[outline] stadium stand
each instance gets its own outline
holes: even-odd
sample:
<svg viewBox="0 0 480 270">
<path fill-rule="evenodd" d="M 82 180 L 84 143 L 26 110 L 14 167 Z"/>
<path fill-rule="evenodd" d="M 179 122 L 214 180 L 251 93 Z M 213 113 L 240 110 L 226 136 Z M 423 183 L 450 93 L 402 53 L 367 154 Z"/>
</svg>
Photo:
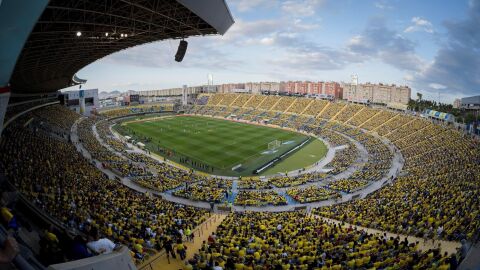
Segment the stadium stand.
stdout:
<svg viewBox="0 0 480 270">
<path fill-rule="evenodd" d="M 313 116 L 317 116 L 328 104 L 328 102 L 324 100 L 316 100 L 315 98 L 305 110 L 303 113 L 304 114 Z"/>
<path fill-rule="evenodd" d="M 7 127 L 0 143 L 2 165 L 15 187 L 40 209 L 66 227 L 87 235 L 96 230 L 104 237 L 129 248 L 137 265 L 157 254 L 172 239 L 178 239 L 179 230 L 192 229 L 207 218 L 207 210 L 170 202 L 160 198 L 136 192 L 111 179 L 78 153 L 68 137 L 73 124 L 77 123 L 80 143 L 94 159 L 103 163 L 100 169 L 108 168 L 142 186 L 157 192 L 168 192 L 174 196 L 200 201 L 222 204 L 228 201 L 239 207 L 268 207 L 284 206 L 293 202 L 302 204 L 340 198 L 346 193 L 356 193 L 382 179 L 390 169 L 395 152 L 383 140 L 388 139 L 400 152 L 405 162 L 399 177 L 390 179 L 381 189 L 356 200 L 313 209 L 311 215 L 302 212 L 280 213 L 231 213 L 219 226 L 209 243 L 205 243 L 186 266 L 194 269 L 218 265 L 227 269 L 288 268 L 309 269 L 448 269 L 453 260 L 462 259 L 459 254 L 441 254 L 439 249 L 420 251 L 417 243 L 410 243 L 331 223 L 323 218 L 335 219 L 350 224 L 429 239 L 442 239 L 459 242 L 463 240 L 475 241 L 480 227 L 480 176 L 480 145 L 448 127 L 443 127 L 413 116 L 378 108 L 373 109 L 363 105 L 299 98 L 242 94 L 209 95 L 209 106 L 195 105 L 191 111 L 199 114 L 226 117 L 233 114 L 238 118 L 305 130 L 323 138 L 333 147 L 340 147 L 326 167 L 332 170 L 326 173 L 308 173 L 297 176 L 277 176 L 266 179 L 244 177 L 236 182 L 213 178 L 199 176 L 158 161 L 131 148 L 112 134 L 109 117 L 130 117 L 132 109 L 122 109 L 79 120 L 80 116 L 57 104 L 27 113 Z M 330 179 L 355 165 L 359 168 L 345 179 Z M 363 148 L 368 152 L 368 159 L 356 164 Z M 358 148 L 352 140 L 364 147 Z M 232 189 L 239 189 L 233 196 Z"/>
<path fill-rule="evenodd" d="M 394 268 L 431 269 L 448 267 L 450 257 L 446 254 L 441 254 L 438 249 L 422 252 L 417 248 L 417 244 L 406 241 L 401 241 L 397 238 L 388 238 L 378 235 L 370 234 L 351 227 L 344 227 L 313 217 L 301 212 L 267 213 L 250 213 L 232 213 L 221 223 L 216 232 L 210 239 L 188 263 L 192 267 L 200 269 L 217 265 L 225 269 L 250 269 L 261 268 L 284 269 L 359 269 L 366 268 L 383 269 Z"/>
<path fill-rule="evenodd" d="M 303 203 L 313 202 L 330 199 L 331 198 L 337 198 L 341 196 L 338 192 L 323 187 L 311 186 L 308 187 L 303 189 L 295 188 L 291 188 L 287 190 L 287 194 L 297 201 Z"/>
<path fill-rule="evenodd" d="M 66 141 L 53 138 L 43 132 L 36 131 L 35 127 L 24 129 L 22 124 L 34 114 L 27 114 L 18 121 L 19 123 L 8 127 L 5 132 L 1 147 L 3 153 L 1 161 L 4 165 L 7 178 L 15 180 L 14 185 L 38 207 L 65 225 L 89 235 L 89 230 L 96 228 L 101 234 L 110 238 L 116 243 L 120 243 L 129 247 L 132 251 L 136 251 L 135 258 L 141 262 L 148 253 L 148 249 L 155 247 L 159 250 L 162 246 L 162 234 L 171 234 L 180 228 L 193 227 L 201 223 L 206 217 L 206 211 L 185 206 L 180 206 L 160 199 L 150 198 L 129 189 L 114 181 L 107 179 L 102 173 L 76 153 L 74 146 Z M 42 119 L 71 125 L 78 116 L 59 106 L 43 110 L 39 110 L 35 113 L 42 115 Z M 179 219 L 184 219 L 180 224 L 173 222 Z M 61 112 L 53 115 L 53 111 Z M 59 116 L 63 119 L 56 121 Z M 142 248 L 137 248 L 139 243 Z"/>
<path fill-rule="evenodd" d="M 274 191 L 262 191 L 240 190 L 236 197 L 234 204 L 244 206 L 253 206 L 276 205 L 282 205 L 287 204 L 286 198 L 280 195 Z"/>
<path fill-rule="evenodd" d="M 330 119 L 331 119 L 345 107 L 347 105 L 344 103 L 329 103 L 329 105 L 320 113 L 318 117 L 329 120 Z"/>
<path fill-rule="evenodd" d="M 312 99 L 302 98 L 293 98 L 294 102 L 289 108 L 286 112 L 297 114 L 301 114 L 313 101 Z"/>
</svg>

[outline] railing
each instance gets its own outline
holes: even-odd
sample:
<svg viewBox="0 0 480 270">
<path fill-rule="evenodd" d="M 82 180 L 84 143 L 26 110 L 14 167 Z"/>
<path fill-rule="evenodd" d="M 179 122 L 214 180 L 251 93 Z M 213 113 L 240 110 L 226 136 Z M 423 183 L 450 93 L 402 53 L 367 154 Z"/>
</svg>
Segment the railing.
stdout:
<svg viewBox="0 0 480 270">
<path fill-rule="evenodd" d="M 198 226 L 193 230 L 192 229 L 193 242 L 195 238 L 195 234 L 197 234 L 199 238 L 200 237 L 204 234 L 204 230 L 207 230 L 212 224 L 212 223 L 216 222 L 219 217 L 218 215 L 214 214 Z M 154 270 L 153 266 L 155 262 L 156 262 L 160 259 L 165 255 L 167 255 L 167 260 L 169 265 L 170 263 L 170 258 L 169 254 L 166 254 L 165 250 L 162 250 L 147 261 L 142 264 L 137 268 L 140 270 Z"/>
</svg>

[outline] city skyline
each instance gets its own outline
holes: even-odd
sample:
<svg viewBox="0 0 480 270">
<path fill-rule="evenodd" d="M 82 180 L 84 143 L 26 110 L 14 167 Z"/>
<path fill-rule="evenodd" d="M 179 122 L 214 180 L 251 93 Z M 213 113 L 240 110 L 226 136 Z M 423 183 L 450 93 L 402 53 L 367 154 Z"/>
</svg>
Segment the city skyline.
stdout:
<svg viewBox="0 0 480 270">
<path fill-rule="evenodd" d="M 360 82 L 406 85 L 412 87 L 412 98 L 418 90 L 428 99 L 451 103 L 456 98 L 480 93 L 480 31 L 477 26 L 480 22 L 480 1 L 423 1 L 419 3 L 411 1 L 350 1 L 314 0 L 298 1 L 236 0 L 227 2 L 236 22 L 224 36 L 198 37 L 188 38 L 189 45 L 184 61 L 179 64 L 173 60 L 178 40 L 168 40 L 131 48 L 106 57 L 82 69 L 77 76 L 89 80 L 83 88 L 97 88 L 101 91 L 159 89 L 206 84 L 208 74 L 212 73 L 214 84 L 244 82 L 305 80 L 349 82 L 351 74 L 357 74 Z"/>
</svg>

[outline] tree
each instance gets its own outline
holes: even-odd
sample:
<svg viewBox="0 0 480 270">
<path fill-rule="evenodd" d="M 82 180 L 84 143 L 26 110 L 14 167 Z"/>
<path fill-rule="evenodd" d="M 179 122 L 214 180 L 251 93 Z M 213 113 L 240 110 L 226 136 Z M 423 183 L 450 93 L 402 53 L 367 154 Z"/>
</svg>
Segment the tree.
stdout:
<svg viewBox="0 0 480 270">
<path fill-rule="evenodd" d="M 465 120 L 464 118 L 466 124 L 468 124 L 474 122 L 476 117 L 475 117 L 473 113 L 468 113 L 467 115 L 466 113 Z"/>
<path fill-rule="evenodd" d="M 417 92 L 417 99 L 418 101 L 422 100 L 422 96 L 423 96 L 421 93 Z"/>
<path fill-rule="evenodd" d="M 415 100 L 411 99 L 410 99 L 408 103 L 407 108 L 410 110 L 414 110 L 416 106 L 417 102 Z"/>
</svg>

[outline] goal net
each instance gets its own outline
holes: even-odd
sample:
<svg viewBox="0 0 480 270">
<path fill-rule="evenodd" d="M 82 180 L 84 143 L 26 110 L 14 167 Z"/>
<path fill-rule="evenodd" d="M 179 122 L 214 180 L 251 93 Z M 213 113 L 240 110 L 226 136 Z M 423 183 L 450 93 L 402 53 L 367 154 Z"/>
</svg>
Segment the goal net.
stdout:
<svg viewBox="0 0 480 270">
<path fill-rule="evenodd" d="M 281 143 L 279 140 L 275 140 L 268 143 L 268 150 L 274 150 L 280 147 Z"/>
</svg>

